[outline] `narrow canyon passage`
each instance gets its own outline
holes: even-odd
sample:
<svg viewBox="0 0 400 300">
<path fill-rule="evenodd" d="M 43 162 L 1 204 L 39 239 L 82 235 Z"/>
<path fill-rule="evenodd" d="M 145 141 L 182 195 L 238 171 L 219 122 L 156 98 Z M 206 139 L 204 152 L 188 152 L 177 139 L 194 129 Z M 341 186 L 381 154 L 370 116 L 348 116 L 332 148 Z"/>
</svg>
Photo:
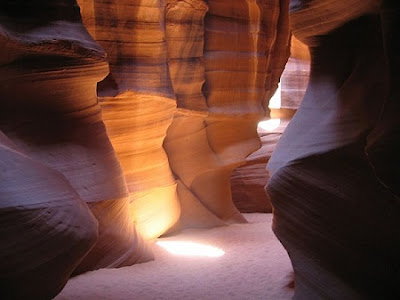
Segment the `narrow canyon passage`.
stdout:
<svg viewBox="0 0 400 300">
<path fill-rule="evenodd" d="M 399 32 L 400 0 L 1 0 L 0 9 L 0 299 L 292 299 L 296 300 L 325 299 L 399 299 L 400 242 L 399 145 Z"/>
</svg>

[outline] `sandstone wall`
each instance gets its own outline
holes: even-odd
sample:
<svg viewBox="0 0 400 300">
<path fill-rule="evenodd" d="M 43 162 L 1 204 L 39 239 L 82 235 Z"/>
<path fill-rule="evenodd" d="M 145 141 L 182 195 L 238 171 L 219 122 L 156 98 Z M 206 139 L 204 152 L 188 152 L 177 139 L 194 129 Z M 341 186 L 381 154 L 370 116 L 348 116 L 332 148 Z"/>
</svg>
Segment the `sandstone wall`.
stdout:
<svg viewBox="0 0 400 300">
<path fill-rule="evenodd" d="M 307 88 L 310 71 L 310 54 L 307 46 L 301 42 L 294 36 L 292 36 L 291 43 L 291 55 L 285 67 L 285 69 L 281 76 L 280 86 L 281 88 L 281 108 L 283 117 L 285 117 L 285 110 L 289 115 L 293 115 L 300 105 L 302 101 Z M 291 110 L 292 114 L 290 114 Z"/>
<path fill-rule="evenodd" d="M 153 256 L 147 245 L 137 233 L 128 210 L 127 188 L 122 171 L 106 132 L 96 94 L 96 84 L 108 74 L 108 67 L 103 49 L 91 38 L 81 23 L 79 8 L 74 0 L 33 2 L 15 1 L 3 1 L 0 7 L 0 38 L 1 44 L 0 84 L 1 176 L 1 218 L 1 294 L 12 298 L 16 297 L 51 298 L 59 292 L 72 272 L 77 273 L 104 267 L 117 267 L 150 260 Z"/>
<path fill-rule="evenodd" d="M 125 1 L 79 0 L 63 0 L 5 1 L 0 4 L 0 131 L 1 173 L 0 234 L 5 243 L 0 246 L 1 296 L 14 297 L 51 298 L 57 294 L 71 275 L 99 268 L 124 266 L 151 260 L 153 256 L 145 239 L 151 239 L 180 228 L 221 226 L 229 223 L 246 221 L 232 203 L 230 180 L 231 170 L 244 163 L 245 157 L 261 146 L 256 130 L 259 119 L 268 115 L 267 103 L 276 86 L 289 54 L 288 0 L 243 1 L 161 1 L 157 0 Z"/>
<path fill-rule="evenodd" d="M 166 133 L 175 113 L 176 101 L 172 87 L 167 58 L 165 2 L 147 0 L 138 2 L 126 1 L 79 1 L 84 22 L 88 30 L 104 49 L 107 53 L 110 66 L 110 74 L 98 87 L 99 100 L 103 110 L 103 116 L 110 138 L 123 169 L 129 191 L 130 211 L 140 232 L 147 238 L 153 238 L 159 236 L 176 223 L 180 215 L 180 208 L 176 193 L 176 183 L 169 166 L 167 156 L 162 146 Z"/>
<path fill-rule="evenodd" d="M 244 163 L 246 156 L 261 146 L 256 131 L 258 120 L 265 116 L 267 103 L 276 86 L 289 54 L 288 1 L 189 1 L 143 1 L 139 4 L 119 1 L 81 1 L 80 3 L 84 21 L 90 33 L 104 48 L 109 56 L 110 74 L 99 86 L 100 99 L 108 132 L 122 165 L 129 189 L 132 213 L 141 232 L 147 237 L 159 236 L 171 228 L 192 227 L 211 227 L 233 222 L 245 222 L 231 200 L 230 176 L 233 169 Z"/>
<path fill-rule="evenodd" d="M 265 120 L 260 123 L 257 129 L 261 144 L 261 148 L 247 157 L 244 165 L 239 167 L 234 170 L 231 177 L 232 197 L 236 207 L 242 212 L 272 212 L 272 207 L 268 196 L 265 192 L 265 187 L 270 177 L 268 172 L 266 172 L 266 165 L 270 158 L 283 132 L 300 105 L 306 90 L 310 71 L 310 59 L 308 47 L 293 36 L 291 36 L 290 56 L 280 77 L 280 87 L 275 93 L 274 98 L 279 99 L 275 104 L 271 98 L 270 108 L 270 120 Z"/>
<path fill-rule="evenodd" d="M 291 23 L 294 34 L 310 46 L 311 60 L 311 74 L 307 90 L 301 105 L 279 142 L 267 167 L 273 174 L 267 189 L 274 207 L 274 230 L 290 255 L 295 272 L 295 299 L 395 299 L 399 297 L 398 287 L 399 281 L 398 273 L 400 244 L 399 217 L 399 194 L 394 186 L 398 186 L 397 168 L 392 164 L 396 162 L 394 153 L 398 147 L 398 122 L 394 120 L 394 115 L 398 115 L 396 89 L 393 85 L 398 69 L 398 43 L 393 42 L 398 34 L 399 1 L 383 1 L 382 9 L 379 1 L 327 1 L 310 1 L 307 5 L 302 1 L 291 1 Z"/>
</svg>

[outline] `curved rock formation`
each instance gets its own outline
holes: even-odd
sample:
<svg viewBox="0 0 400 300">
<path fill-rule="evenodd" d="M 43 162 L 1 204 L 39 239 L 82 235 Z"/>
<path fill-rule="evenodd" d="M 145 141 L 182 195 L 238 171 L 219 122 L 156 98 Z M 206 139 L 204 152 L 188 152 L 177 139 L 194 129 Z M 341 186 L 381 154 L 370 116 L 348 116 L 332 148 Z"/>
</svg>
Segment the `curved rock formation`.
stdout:
<svg viewBox="0 0 400 300">
<path fill-rule="evenodd" d="M 210 193 L 210 200 L 202 202 L 193 190 L 192 185 L 198 175 L 213 171 L 218 168 L 217 158 L 210 148 L 208 141 L 205 120 L 208 114 L 207 101 L 203 93 L 202 88 L 205 81 L 204 44 L 205 34 L 204 19 L 209 8 L 205 1 L 197 0 L 193 1 L 168 1 L 166 12 L 166 20 L 168 52 L 168 63 L 171 75 L 172 86 L 176 95 L 178 109 L 171 125 L 168 129 L 164 145 L 171 168 L 177 180 L 177 190 L 182 210 L 178 227 L 209 227 L 225 225 L 221 219 L 222 215 L 215 214 L 216 211 L 222 211 L 226 210 L 228 214 L 237 213 L 229 199 L 230 190 L 227 197 L 222 198 L 221 194 L 226 193 L 226 182 L 220 181 L 214 185 L 213 190 L 220 195 Z M 220 183 L 224 186 L 216 186 Z"/>
<path fill-rule="evenodd" d="M 180 208 L 176 193 L 176 183 L 169 166 L 168 159 L 162 146 L 166 131 L 172 121 L 175 112 L 176 102 L 171 83 L 167 61 L 167 50 L 165 20 L 165 3 L 151 0 L 137 2 L 97 0 L 93 1 L 79 1 L 81 8 L 84 22 L 92 36 L 103 46 L 108 55 L 110 67 L 110 73 L 106 79 L 99 84 L 98 92 L 108 133 L 124 172 L 129 191 L 130 210 L 138 229 L 145 238 L 157 238 L 175 224 L 180 217 Z"/>
<path fill-rule="evenodd" d="M 400 108 L 400 89 L 398 85 L 399 80 L 400 60 L 399 56 L 400 50 L 399 37 L 400 33 L 398 29 L 400 20 L 400 13 L 399 2 L 393 1 L 384 1 L 381 10 L 382 27 L 383 31 L 385 55 L 388 62 L 388 97 L 378 123 L 369 137 L 368 156 L 380 180 L 400 198 L 400 175 L 398 166 L 400 165 L 398 154 L 400 150 L 400 121 L 398 115 Z"/>
<path fill-rule="evenodd" d="M 172 86 L 176 97 L 178 107 L 198 111 L 208 111 L 207 103 L 202 91 L 202 87 L 205 81 L 204 50 L 204 39 L 205 35 L 204 28 L 204 19 L 208 10 L 208 6 L 205 1 L 199 0 L 188 0 L 184 1 L 172 0 L 167 0 L 165 15 L 168 63 L 171 79 Z"/>
<path fill-rule="evenodd" d="M 260 132 L 259 133 L 262 145 L 260 149 L 250 155 L 246 159 L 246 164 L 233 170 L 231 177 L 232 198 L 235 205 L 241 213 L 247 213 L 259 212 L 268 213 L 272 213 L 272 207 L 264 188 L 269 179 L 269 174 L 265 170 L 268 160 L 272 153 L 272 151 L 268 151 L 268 148 L 272 149 L 279 139 L 280 134 L 268 133 L 264 134 Z"/>
<path fill-rule="evenodd" d="M 234 203 L 240 212 L 247 213 L 259 212 L 266 213 L 272 213 L 272 206 L 268 196 L 265 191 L 265 186 L 268 182 L 270 177 L 268 172 L 266 172 L 266 165 L 270 158 L 282 134 L 288 123 L 288 120 L 273 119 L 273 122 L 278 121 L 276 129 L 268 128 L 266 130 L 263 126 L 263 122 L 259 123 L 257 130 L 262 144 L 261 148 L 250 155 L 246 159 L 246 164 L 235 169 L 231 175 L 232 197 Z"/>
<path fill-rule="evenodd" d="M 1 240 L 0 251 L 0 296 L 5 299 L 24 299 L 28 298 L 45 299 L 50 299 L 59 293 L 75 268 L 96 242 L 98 235 L 98 229 L 97 222 L 85 204 L 63 175 L 43 164 L 29 157 L 19 150 L 4 134 L 0 132 L 0 153 L 1 157 L 0 166 L 0 236 Z"/>
<path fill-rule="evenodd" d="M 168 130 L 164 146 L 170 160 L 171 168 L 178 179 L 178 191 L 180 200 L 183 205 L 181 221 L 188 226 L 201 227 L 233 222 L 246 222 L 233 204 L 230 187 L 230 177 L 233 169 L 244 163 L 246 157 L 261 146 L 256 131 L 257 123 L 265 113 L 265 104 L 276 87 L 278 80 L 288 56 L 289 35 L 286 12 L 288 3 L 284 1 L 234 1 L 208 1 L 208 10 L 202 1 L 177 1 L 181 3 L 190 2 L 197 15 L 203 12 L 204 20 L 199 15 L 199 26 L 194 30 L 183 31 L 191 33 L 191 38 L 183 45 L 180 57 L 174 58 L 171 70 L 178 64 L 182 65 L 179 72 L 170 71 L 174 88 L 181 77 L 185 77 L 186 87 L 189 79 L 193 79 L 194 95 L 198 95 L 196 102 L 185 100 L 187 97 L 177 93 L 178 111 L 172 124 Z M 185 74 L 188 64 L 195 64 L 196 75 Z M 174 47 L 174 39 L 167 39 L 169 47 Z M 196 43 L 204 38 L 204 46 L 196 47 Z M 178 9 L 169 13 L 179 15 Z M 182 20 L 182 26 L 188 26 Z M 204 82 L 202 88 L 198 83 Z M 186 215 L 194 216 L 189 219 Z"/>
<path fill-rule="evenodd" d="M 310 71 L 310 54 L 307 46 L 301 42 L 294 36 L 292 36 L 291 43 L 291 55 L 289 58 L 281 77 L 280 87 L 281 91 L 281 103 L 279 111 L 272 111 L 271 115 L 276 115 L 282 118 L 292 117 L 295 112 L 296 112 L 302 101 L 307 88 Z M 277 115 L 273 113 L 278 112 Z"/>
<path fill-rule="evenodd" d="M 394 19 L 384 14 L 379 18 L 379 1 L 328 1 L 311 1 L 306 4 L 301 1 L 291 1 L 291 24 L 296 35 L 310 46 L 311 58 L 311 76 L 303 102 L 282 137 L 268 165 L 273 174 L 267 189 L 274 207 L 274 230 L 289 253 L 295 270 L 295 299 L 398 299 L 400 234 L 399 226 L 400 200 L 375 173 L 372 164 L 378 169 L 388 170 L 386 166 L 377 164 L 365 153 L 378 120 L 385 122 L 386 116 L 380 114 L 386 98 L 388 77 L 385 68 L 387 61 L 391 68 L 396 68 L 396 59 L 392 60 L 384 51 L 392 50 L 393 44 L 386 42 L 386 28 L 382 34 L 381 23 L 388 24 L 391 31 L 396 33 Z M 395 150 L 395 143 L 385 143 L 385 149 Z M 394 137 L 393 132 L 387 131 L 391 141 Z M 392 12 L 398 16 L 398 11 L 391 7 Z M 378 157 L 383 153 L 373 152 Z M 370 14 L 374 6 L 375 12 Z"/>
<path fill-rule="evenodd" d="M 308 83 L 310 62 L 308 47 L 292 36 L 290 48 L 291 52 L 290 56 L 280 79 L 280 88 L 276 92 L 269 104 L 271 119 L 260 122 L 257 130 L 262 144 L 261 148 L 246 158 L 246 164 L 235 169 L 232 174 L 231 181 L 233 201 L 240 212 L 272 212 L 272 207 L 264 188 L 270 177 L 267 171 L 265 172 L 266 165 L 272 154 L 279 139 L 287 125 L 299 106 L 303 98 Z"/>
<path fill-rule="evenodd" d="M 98 87 L 108 133 L 123 167 L 130 194 L 132 212 L 136 217 L 137 227 L 147 238 L 159 236 L 172 227 L 210 227 L 230 222 L 245 221 L 232 202 L 230 187 L 230 175 L 233 169 L 243 163 L 246 156 L 258 148 L 260 144 L 256 132 L 257 121 L 265 114 L 265 108 L 270 96 L 275 89 L 289 53 L 288 1 L 207 1 L 197 0 L 143 1 L 136 3 L 109 1 L 81 1 L 83 19 L 91 34 L 105 49 L 109 56 L 110 74 Z M 167 129 L 164 145 L 168 160 L 161 145 Z M 179 203 L 174 192 L 176 183 Z M 176 104 L 179 109 L 173 114 Z"/>
<path fill-rule="evenodd" d="M 376 13 L 377 9 L 379 9 L 382 0 L 367 0 L 363 1 L 355 0 L 339 0 L 335 1 L 329 0 L 313 0 L 309 1 L 301 0 L 290 0 L 290 16 L 293 34 L 302 42 L 310 46 L 316 46 L 319 41 L 318 37 L 329 33 L 344 25 L 350 20 L 355 19 L 366 14 Z"/>
<path fill-rule="evenodd" d="M 15 181 L 16 194 L 10 200 L 6 200 L 4 216 L 16 206 L 20 212 L 15 217 L 36 217 L 31 225 L 49 231 L 54 227 L 49 235 L 57 245 L 44 245 L 43 256 L 37 266 L 37 272 L 53 269 L 53 282 L 67 277 L 96 239 L 97 234 L 93 215 L 98 221 L 98 238 L 93 248 L 75 270 L 76 273 L 103 267 L 115 267 L 151 259 L 152 255 L 146 244 L 137 234 L 131 217 L 128 211 L 127 188 L 119 163 L 106 133 L 96 95 L 96 83 L 107 74 L 108 68 L 104 52 L 92 39 L 82 25 L 78 7 L 73 0 L 55 1 L 3 1 L 0 7 L 0 38 L 2 42 L 0 71 L 1 75 L 0 88 L 0 129 L 15 146 L 15 153 L 6 147 L 3 155 L 18 163 L 18 171 L 21 177 L 17 182 L 18 173 L 5 173 L 7 182 Z M 25 180 L 22 171 L 37 176 L 37 183 Z M 35 239 L 38 233 L 27 230 L 24 239 Z M 93 214 L 85 212 L 85 206 L 77 200 L 87 202 Z M 45 251 L 58 251 L 52 259 Z M 40 190 L 55 181 L 48 192 Z M 32 208 L 24 198 L 29 192 Z M 61 256 L 70 244 L 72 252 Z M 35 273 L 33 266 L 26 275 Z M 85 238 L 84 223 L 88 226 Z M 69 264 L 66 270 L 62 269 L 65 263 Z M 51 218 L 43 213 L 55 214 Z M 73 246 L 81 240 L 83 245 Z M 77 204 L 73 208 L 72 199 Z M 31 209 L 37 210 L 29 215 Z M 65 229 L 66 224 L 72 228 Z M 60 197 L 54 194 L 60 192 Z"/>
</svg>

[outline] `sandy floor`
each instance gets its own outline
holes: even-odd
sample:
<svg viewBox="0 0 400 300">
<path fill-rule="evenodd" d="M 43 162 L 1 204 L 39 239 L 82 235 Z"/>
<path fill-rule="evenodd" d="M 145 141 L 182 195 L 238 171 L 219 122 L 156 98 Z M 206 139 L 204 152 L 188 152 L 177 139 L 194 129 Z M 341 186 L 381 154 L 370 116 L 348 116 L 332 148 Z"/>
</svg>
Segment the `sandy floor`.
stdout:
<svg viewBox="0 0 400 300">
<path fill-rule="evenodd" d="M 180 254 L 172 254 L 157 244 L 154 245 L 156 260 L 152 262 L 116 269 L 104 269 L 86 273 L 70 280 L 64 289 L 56 299 L 90 300 L 107 299 L 113 300 L 138 299 L 142 300 L 151 299 L 205 299 L 272 300 L 291 299 L 293 291 L 285 286 L 291 281 L 291 265 L 287 254 L 274 235 L 271 230 L 272 214 L 244 214 L 250 224 L 235 225 L 207 230 L 188 230 L 176 236 L 160 239 L 158 241 L 178 241 L 202 243 L 219 248 L 217 252 L 208 255 L 222 255 L 221 250 L 225 252 L 221 257 L 210 257 L 203 251 L 194 256 L 187 256 Z M 178 250 L 182 250 L 186 245 L 180 245 Z"/>
</svg>

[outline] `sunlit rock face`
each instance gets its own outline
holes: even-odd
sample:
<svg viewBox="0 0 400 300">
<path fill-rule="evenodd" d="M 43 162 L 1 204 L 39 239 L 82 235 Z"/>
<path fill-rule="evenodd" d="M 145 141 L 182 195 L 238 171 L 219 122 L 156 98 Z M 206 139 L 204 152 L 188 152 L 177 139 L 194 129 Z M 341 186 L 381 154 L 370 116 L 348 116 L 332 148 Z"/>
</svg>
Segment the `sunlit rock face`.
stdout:
<svg viewBox="0 0 400 300">
<path fill-rule="evenodd" d="M 239 167 L 234 170 L 231 177 L 232 197 L 236 207 L 242 212 L 272 212 L 272 207 L 268 197 L 265 192 L 265 186 L 268 182 L 269 178 L 269 173 L 265 171 L 266 165 L 272 154 L 283 132 L 302 101 L 307 86 L 310 70 L 310 60 L 308 47 L 293 36 L 291 38 L 290 55 L 280 79 L 280 88 L 277 89 L 269 104 L 271 118 L 260 122 L 257 129 L 261 142 L 261 148 L 247 157 L 244 165 Z"/>
<path fill-rule="evenodd" d="M 167 60 L 166 25 L 165 2 L 145 0 L 147 1 L 79 1 L 84 22 L 90 33 L 104 48 L 107 53 L 110 66 L 110 73 L 106 79 L 99 84 L 98 93 L 108 134 L 113 145 L 124 172 L 129 191 L 130 210 L 139 231 L 147 238 L 153 238 L 159 236 L 176 223 L 180 215 L 180 207 L 176 193 L 176 182 L 170 169 L 167 156 L 162 146 L 166 133 L 175 113 L 176 101 L 171 82 Z"/>
<path fill-rule="evenodd" d="M 397 144 L 393 142 L 398 122 L 390 122 L 390 117 L 380 112 L 389 105 L 387 95 L 394 95 L 395 87 L 387 85 L 395 78 L 394 73 L 387 72 L 386 65 L 391 70 L 398 70 L 397 52 L 393 40 L 398 29 L 398 18 L 388 17 L 399 14 L 399 6 L 397 1 L 383 1 L 384 9 L 379 11 L 380 1 L 291 1 L 291 26 L 295 35 L 310 46 L 311 60 L 311 74 L 307 90 L 301 105 L 279 142 L 267 167 L 273 174 L 267 189 L 274 207 L 274 230 L 288 251 L 295 270 L 295 299 L 399 299 L 399 278 L 398 274 L 400 242 L 399 218 L 400 214 L 400 199 L 377 170 L 392 172 L 395 167 L 388 168 L 383 162 L 388 158 L 380 156 L 392 152 Z M 384 152 L 373 152 L 373 158 L 365 153 L 375 146 L 384 140 Z M 384 135 L 376 135 L 377 124 L 390 124 Z"/>
<path fill-rule="evenodd" d="M 291 43 L 291 55 L 282 74 L 280 83 L 281 95 L 281 103 L 280 110 L 275 117 L 290 118 L 299 107 L 303 99 L 308 83 L 310 72 L 310 54 L 307 46 L 301 42 L 294 36 L 292 36 Z M 275 111 L 272 112 L 273 116 Z"/>
<path fill-rule="evenodd" d="M 221 226 L 227 223 L 245 221 L 232 202 L 230 178 L 233 169 L 245 162 L 245 157 L 261 146 L 256 131 L 258 120 L 265 116 L 269 98 L 275 90 L 281 73 L 289 55 L 288 1 L 143 1 L 135 3 L 119 1 L 85 1 L 80 2 L 84 21 L 90 33 L 104 48 L 109 56 L 110 74 L 99 86 L 100 99 L 107 131 L 122 165 L 129 189 L 132 213 L 141 232 L 147 237 L 156 237 L 173 228 Z"/>
<path fill-rule="evenodd" d="M 230 176 L 233 169 L 243 163 L 245 157 L 261 146 L 255 129 L 259 119 L 265 117 L 269 98 L 273 94 L 289 53 L 288 2 L 284 1 L 99 1 L 79 1 L 80 9 L 74 0 L 6 1 L 0 4 L 0 73 L 1 185 L 1 229 L 2 240 L 7 241 L 1 249 L 2 286 L 15 297 L 51 298 L 60 290 L 72 272 L 77 273 L 104 267 L 117 267 L 151 260 L 153 255 L 136 229 L 146 238 L 153 238 L 180 227 L 209 227 L 245 221 L 231 200 Z M 20 240 L 15 237 L 17 231 L 22 232 Z M 82 24 L 80 8 L 87 30 Z"/>
<path fill-rule="evenodd" d="M 197 47 L 187 39 L 187 44 L 182 49 L 191 49 L 191 52 L 181 51 L 181 64 L 196 62 L 197 69 L 196 78 L 202 78 L 203 86 L 196 85 L 195 95 L 200 95 L 195 102 L 183 101 L 177 92 L 178 111 L 173 122 L 168 131 L 164 146 L 170 160 L 171 167 L 178 180 L 178 194 L 183 207 L 181 221 L 183 226 L 205 227 L 245 221 L 233 204 L 230 185 L 230 178 L 233 170 L 244 163 L 247 156 L 259 148 L 260 144 L 256 129 L 258 121 L 265 115 L 265 108 L 271 95 L 276 88 L 277 82 L 288 56 L 289 36 L 285 1 L 207 1 L 208 7 L 201 1 L 192 1 L 201 5 L 204 16 L 194 33 L 195 41 L 203 39 L 202 47 Z M 194 78 L 189 74 L 177 74 L 181 77 Z M 167 39 L 170 48 L 174 46 L 173 40 Z M 173 83 L 178 79 L 171 73 Z"/>
<path fill-rule="evenodd" d="M 219 167 L 217 157 L 208 144 L 207 126 L 205 120 L 208 114 L 207 100 L 202 90 L 205 80 L 204 46 L 205 34 L 205 25 L 204 20 L 209 8 L 205 1 L 196 1 L 168 1 L 166 12 L 166 26 L 168 50 L 168 63 L 171 76 L 171 80 L 177 100 L 177 110 L 164 142 L 164 147 L 167 153 L 170 165 L 177 181 L 177 190 L 182 210 L 180 219 L 177 228 L 192 227 L 209 227 L 225 225 L 222 220 L 224 212 L 237 215 L 238 213 L 229 198 L 230 193 L 229 186 L 223 176 L 210 183 L 212 192 L 208 193 L 205 189 L 201 190 L 203 184 L 207 184 L 207 175 L 201 178 L 201 174 L 215 174 Z M 192 189 L 195 184 L 198 193 L 202 193 L 203 199 Z M 228 192 L 227 197 L 221 196 Z"/>
<path fill-rule="evenodd" d="M 239 211 L 244 213 L 261 212 L 268 213 L 272 212 L 272 207 L 264 188 L 269 179 L 269 175 L 266 171 L 266 165 L 279 138 L 282 133 L 272 133 L 269 131 L 259 131 L 259 135 L 261 140 L 262 145 L 260 149 L 250 155 L 246 159 L 246 164 L 233 170 L 231 177 L 232 200 Z"/>
<path fill-rule="evenodd" d="M 143 240 L 138 236 L 128 209 L 128 193 L 124 177 L 112 146 L 106 133 L 96 95 L 96 83 L 107 75 L 108 67 L 103 49 L 91 38 L 81 23 L 79 8 L 74 0 L 59 1 L 2 1 L 0 8 L 1 71 L 0 90 L 0 128 L 2 132 L 1 228 L 2 240 L 11 242 L 1 244 L 1 276 L 13 282 L 8 285 L 20 293 L 33 293 L 28 297 L 47 298 L 59 291 L 72 271 L 76 273 L 103 267 L 115 267 L 151 259 L 152 255 Z M 91 250 L 84 258 L 85 253 L 94 245 Z M 18 227 L 10 226 L 18 223 Z"/>
<path fill-rule="evenodd" d="M 235 169 L 232 173 L 231 179 L 232 193 L 232 198 L 236 207 L 242 212 L 251 213 L 255 212 L 272 213 L 272 208 L 271 203 L 268 196 L 265 192 L 265 185 L 268 183 L 270 176 L 266 169 L 266 165 L 272 154 L 282 134 L 288 123 L 288 120 L 281 120 L 277 118 L 259 122 L 257 130 L 261 141 L 261 148 L 254 152 L 246 158 L 246 164 Z"/>
</svg>

